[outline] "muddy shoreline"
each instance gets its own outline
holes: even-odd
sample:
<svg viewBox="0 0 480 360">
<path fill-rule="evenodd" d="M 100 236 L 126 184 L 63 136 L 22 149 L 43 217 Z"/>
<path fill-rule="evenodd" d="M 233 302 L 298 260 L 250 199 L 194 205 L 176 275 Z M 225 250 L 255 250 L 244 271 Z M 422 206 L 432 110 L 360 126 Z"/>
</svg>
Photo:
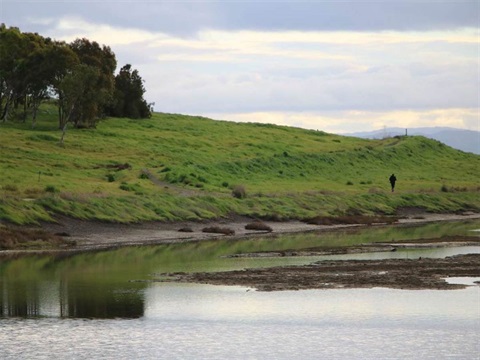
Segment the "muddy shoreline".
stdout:
<svg viewBox="0 0 480 360">
<path fill-rule="evenodd" d="M 248 230 L 244 227 L 253 220 L 249 218 L 239 216 L 228 219 L 212 220 L 196 222 L 176 222 L 172 223 L 156 222 L 151 222 L 136 224 L 107 223 L 98 221 L 89 221 L 74 219 L 66 217 L 58 217 L 56 222 L 42 223 L 40 228 L 53 234 L 61 234 L 70 242 L 76 244 L 67 248 L 42 250 L 6 250 L 0 251 L 0 255 L 8 253 L 62 252 L 73 252 L 110 249 L 126 246 L 140 246 L 190 242 L 210 240 L 222 237 L 234 240 L 258 236 L 264 237 L 309 232 L 336 231 L 351 228 L 360 228 L 370 226 L 412 226 L 436 222 L 460 221 L 480 219 L 480 213 L 467 212 L 462 214 L 435 214 L 419 212 L 411 212 L 401 217 L 395 224 L 375 224 L 371 225 L 359 224 L 327 225 L 314 225 L 299 221 L 286 221 L 282 222 L 264 221 L 267 225 L 271 227 L 272 231 L 258 231 Z M 203 227 L 213 225 L 233 229 L 234 235 L 215 234 L 202 232 Z M 186 227 L 190 228 L 192 232 L 182 232 L 178 230 Z"/>
<path fill-rule="evenodd" d="M 212 273 L 180 273 L 156 274 L 153 281 L 167 281 L 211 284 L 216 285 L 237 285 L 264 291 L 315 289 L 387 287 L 401 289 L 462 289 L 466 285 L 450 284 L 444 280 L 449 277 L 480 277 L 480 254 L 469 254 L 439 259 L 426 259 L 346 260 L 328 260 L 301 266 L 287 266 Z M 415 226 L 430 223 L 480 219 L 480 214 L 427 214 L 407 216 L 400 219 L 394 224 L 383 224 L 313 225 L 298 221 L 280 222 L 266 222 L 272 229 L 268 232 L 247 230 L 245 225 L 253 220 L 246 218 L 225 219 L 218 221 L 172 223 L 116 224 L 84 221 L 61 217 L 56 223 L 43 224 L 42 228 L 53 233 L 64 233 L 75 245 L 65 249 L 32 250 L 12 250 L 0 251 L 0 256 L 19 256 L 38 253 L 69 254 L 91 251 L 101 251 L 126 246 L 140 246 L 212 240 L 216 238 L 228 238 L 233 240 L 258 236 L 264 237 L 305 232 L 326 232 L 339 231 L 349 228 L 361 228 L 369 226 L 385 226 L 392 227 Z M 434 239 L 422 239 L 326 248 L 326 247 L 237 254 L 229 257 L 265 257 L 310 256 L 388 251 L 396 251 L 397 249 L 446 247 L 453 246 L 480 246 L 480 237 L 472 234 L 472 236 L 457 236 Z M 203 227 L 211 225 L 233 228 L 236 235 L 230 236 L 202 232 Z M 182 232 L 178 229 L 189 227 L 190 232 Z"/>
</svg>

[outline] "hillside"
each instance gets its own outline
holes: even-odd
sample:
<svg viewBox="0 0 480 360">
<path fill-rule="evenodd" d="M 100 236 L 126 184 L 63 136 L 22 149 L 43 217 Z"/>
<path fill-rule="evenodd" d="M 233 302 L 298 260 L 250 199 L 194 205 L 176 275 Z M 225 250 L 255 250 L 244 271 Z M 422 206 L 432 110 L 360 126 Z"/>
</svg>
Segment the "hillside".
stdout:
<svg viewBox="0 0 480 360">
<path fill-rule="evenodd" d="M 446 127 L 423 127 L 421 128 L 414 128 L 408 129 L 408 134 L 414 136 L 419 135 L 440 141 L 441 142 L 456 149 L 480 155 L 480 132 L 476 131 L 462 129 L 458 129 Z M 352 136 L 371 139 L 380 139 L 382 138 L 396 136 L 405 134 L 405 128 L 388 128 L 369 132 L 361 132 L 346 134 L 348 136 Z"/>
<path fill-rule="evenodd" d="M 124 222 L 153 220 L 170 221 L 216 218 L 236 214 L 275 219 L 302 218 L 321 214 L 374 213 L 394 214 L 397 208 L 415 206 L 434 212 L 480 210 L 480 195 L 478 185 L 480 156 L 457 151 L 439 142 L 422 137 L 401 137 L 382 140 L 369 140 L 281 126 L 214 121 L 206 118 L 169 114 L 155 114 L 148 121 L 111 118 L 101 122 L 96 129 L 68 130 L 64 147 L 57 145 L 61 135 L 56 126 L 55 110 L 46 108 L 41 114 L 36 130 L 30 130 L 31 124 L 10 123 L 0 124 L 0 186 L 0 219 L 21 224 L 49 220 L 60 214 L 82 219 Z M 389 188 L 388 178 L 393 171 L 398 176 L 397 191 L 392 194 Z"/>
</svg>

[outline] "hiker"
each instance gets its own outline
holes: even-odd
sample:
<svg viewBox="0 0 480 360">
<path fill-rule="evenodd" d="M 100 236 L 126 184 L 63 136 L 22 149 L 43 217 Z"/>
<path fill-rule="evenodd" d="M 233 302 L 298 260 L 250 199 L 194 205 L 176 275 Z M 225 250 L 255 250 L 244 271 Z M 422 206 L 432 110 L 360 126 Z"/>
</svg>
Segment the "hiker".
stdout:
<svg viewBox="0 0 480 360">
<path fill-rule="evenodd" d="M 391 191 L 394 192 L 395 184 L 396 180 L 397 180 L 394 174 L 392 174 L 389 179 L 391 186 Z"/>
</svg>

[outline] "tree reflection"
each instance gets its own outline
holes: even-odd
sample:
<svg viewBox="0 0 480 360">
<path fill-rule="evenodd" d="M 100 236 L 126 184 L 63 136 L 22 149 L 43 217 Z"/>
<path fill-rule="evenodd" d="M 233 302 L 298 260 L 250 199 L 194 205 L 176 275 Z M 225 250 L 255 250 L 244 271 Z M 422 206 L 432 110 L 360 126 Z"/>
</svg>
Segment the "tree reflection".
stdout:
<svg viewBox="0 0 480 360">
<path fill-rule="evenodd" d="M 143 287 L 139 283 L 129 287 L 125 287 L 102 283 L 92 284 L 62 280 L 52 284 L 52 280 L 48 282 L 20 281 L 13 281 L 3 278 L 1 282 L 0 311 L 0 317 L 40 317 L 87 318 L 107 319 L 116 318 L 138 318 L 144 316 L 144 306 Z"/>
</svg>

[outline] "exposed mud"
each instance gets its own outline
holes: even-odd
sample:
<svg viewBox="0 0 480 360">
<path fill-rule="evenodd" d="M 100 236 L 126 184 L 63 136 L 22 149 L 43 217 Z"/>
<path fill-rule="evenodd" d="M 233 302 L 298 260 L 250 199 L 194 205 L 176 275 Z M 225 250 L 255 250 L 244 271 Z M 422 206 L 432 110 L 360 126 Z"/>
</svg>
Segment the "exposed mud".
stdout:
<svg viewBox="0 0 480 360">
<path fill-rule="evenodd" d="M 313 289 L 360 288 L 383 287 L 401 289 L 438 289 L 443 290 L 464 288 L 464 285 L 446 283 L 445 277 L 480 277 L 480 254 L 469 254 L 439 259 L 420 258 L 415 260 L 409 259 L 322 261 L 302 266 L 289 266 L 269 268 L 247 269 L 239 271 L 191 273 L 172 273 L 161 276 L 160 281 L 188 282 L 218 285 L 234 285 L 254 288 L 260 291 L 271 291 Z"/>
<path fill-rule="evenodd" d="M 480 246 L 480 237 L 474 236 L 446 236 L 446 237 L 423 239 L 409 240 L 381 243 L 379 242 L 352 246 L 332 247 L 315 247 L 309 248 L 259 252 L 234 254 L 229 256 L 233 258 L 246 257 L 246 258 L 257 257 L 277 257 L 300 256 L 315 256 L 364 253 L 397 251 L 397 249 L 407 249 L 430 248 L 447 247 L 470 246 Z"/>
</svg>

